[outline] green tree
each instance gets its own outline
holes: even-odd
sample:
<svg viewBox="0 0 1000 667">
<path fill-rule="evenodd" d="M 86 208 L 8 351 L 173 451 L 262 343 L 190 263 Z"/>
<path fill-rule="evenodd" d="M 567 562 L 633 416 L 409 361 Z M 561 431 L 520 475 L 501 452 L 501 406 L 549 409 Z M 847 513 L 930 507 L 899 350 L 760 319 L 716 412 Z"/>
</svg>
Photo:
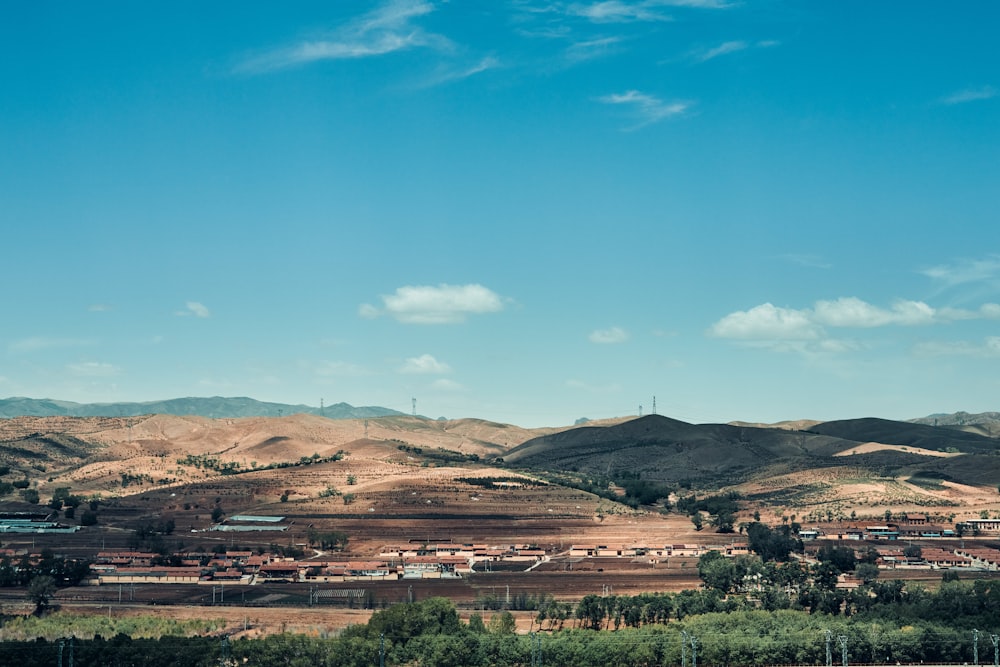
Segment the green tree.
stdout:
<svg viewBox="0 0 1000 667">
<path fill-rule="evenodd" d="M 27 596 L 29 601 L 33 602 L 36 606 L 34 613 L 39 616 L 47 609 L 50 601 L 56 590 L 56 585 L 55 580 L 52 576 L 46 575 L 39 575 L 31 579 L 28 586 Z"/>
<path fill-rule="evenodd" d="M 734 587 L 737 575 L 734 562 L 717 551 L 713 550 L 707 552 L 700 557 L 698 563 L 699 576 L 707 587 L 726 593 L 730 592 Z"/>
<path fill-rule="evenodd" d="M 879 568 L 875 565 L 871 563 L 859 563 L 855 570 L 855 574 L 864 584 L 869 585 L 877 579 L 879 575 Z"/>
</svg>

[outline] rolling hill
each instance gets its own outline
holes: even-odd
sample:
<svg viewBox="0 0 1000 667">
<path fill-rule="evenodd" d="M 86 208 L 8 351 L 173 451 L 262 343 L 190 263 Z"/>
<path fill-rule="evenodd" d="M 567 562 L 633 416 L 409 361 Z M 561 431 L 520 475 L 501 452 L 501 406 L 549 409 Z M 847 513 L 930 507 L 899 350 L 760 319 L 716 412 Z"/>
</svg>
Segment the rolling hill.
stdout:
<svg viewBox="0 0 1000 667">
<path fill-rule="evenodd" d="M 875 471 L 881 475 L 938 475 L 973 484 L 988 484 L 1000 477 L 1000 441 L 952 429 L 878 419 L 860 419 L 815 424 L 805 431 L 720 424 L 695 425 L 657 415 L 651 415 L 605 428 L 585 427 L 542 436 L 511 449 L 504 458 L 506 463 L 523 468 L 605 475 L 614 478 L 618 473 L 639 474 L 645 479 L 668 482 L 695 481 L 701 484 L 733 484 L 799 470 L 852 466 Z M 964 455 L 946 459 L 933 455 L 946 451 Z"/>
</svg>

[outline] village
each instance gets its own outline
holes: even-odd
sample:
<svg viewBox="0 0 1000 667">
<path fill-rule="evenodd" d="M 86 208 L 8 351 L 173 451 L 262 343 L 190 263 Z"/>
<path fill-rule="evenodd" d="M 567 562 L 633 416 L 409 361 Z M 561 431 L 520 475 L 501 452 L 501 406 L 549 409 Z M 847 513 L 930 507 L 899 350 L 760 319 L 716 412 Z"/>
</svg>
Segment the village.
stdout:
<svg viewBox="0 0 1000 667">
<path fill-rule="evenodd" d="M 720 542 L 663 544 L 631 543 L 578 543 L 562 549 L 560 545 L 463 543 L 412 539 L 405 543 L 384 545 L 376 553 L 358 554 L 315 549 L 312 557 L 295 557 L 261 548 L 228 549 L 219 544 L 212 552 L 184 551 L 169 553 L 128 549 L 101 550 L 89 559 L 89 572 L 80 585 L 104 586 L 188 584 L 249 586 L 277 583 L 324 583 L 454 579 L 495 572 L 578 572 L 644 568 L 655 570 L 672 567 L 692 570 L 702 555 L 714 550 L 728 557 L 748 556 L 752 551 L 742 535 L 705 534 Z M 993 520 L 968 520 L 962 527 L 963 537 L 928 521 L 924 514 L 898 516 L 898 523 L 872 524 L 846 522 L 829 526 L 799 529 L 797 535 L 805 546 L 802 558 L 808 562 L 822 544 L 834 544 L 877 553 L 876 565 L 881 569 L 1000 571 L 1000 550 L 983 545 L 978 537 L 994 537 L 1000 529 L 1000 522 Z M 235 515 L 200 532 L 284 532 L 290 527 L 282 516 Z M 66 532 L 52 517 L 39 513 L 32 516 L 6 516 L 0 519 L 0 532 L 47 534 Z M 42 554 L 31 549 L 0 549 L 0 557 L 12 565 L 37 563 Z"/>
</svg>

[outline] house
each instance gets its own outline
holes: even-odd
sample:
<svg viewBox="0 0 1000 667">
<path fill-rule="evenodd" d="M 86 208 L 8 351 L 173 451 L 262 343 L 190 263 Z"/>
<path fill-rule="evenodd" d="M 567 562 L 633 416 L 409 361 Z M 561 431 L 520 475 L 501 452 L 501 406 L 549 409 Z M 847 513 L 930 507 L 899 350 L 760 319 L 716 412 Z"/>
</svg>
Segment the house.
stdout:
<svg viewBox="0 0 1000 667">
<path fill-rule="evenodd" d="M 964 522 L 974 531 L 985 532 L 1000 532 L 1000 519 L 971 519 Z"/>
</svg>

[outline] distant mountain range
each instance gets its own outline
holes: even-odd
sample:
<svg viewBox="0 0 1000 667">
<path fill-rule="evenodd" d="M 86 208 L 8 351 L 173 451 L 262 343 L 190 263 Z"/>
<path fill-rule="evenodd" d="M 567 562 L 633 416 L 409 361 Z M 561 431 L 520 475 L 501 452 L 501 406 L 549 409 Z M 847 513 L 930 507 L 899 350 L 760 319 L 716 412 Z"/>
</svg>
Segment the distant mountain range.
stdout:
<svg viewBox="0 0 1000 667">
<path fill-rule="evenodd" d="M 0 418 L 9 418 L 21 416 L 119 417 L 151 414 L 192 415 L 214 418 L 271 417 L 286 416 L 299 413 L 319 415 L 334 419 L 347 419 L 370 418 L 406 414 L 395 410 L 374 406 L 356 407 L 343 402 L 326 406 L 322 408 L 304 405 L 293 405 L 258 401 L 247 397 L 190 397 L 148 402 L 92 403 L 84 404 L 59 400 L 13 397 L 0 400 Z"/>
</svg>

